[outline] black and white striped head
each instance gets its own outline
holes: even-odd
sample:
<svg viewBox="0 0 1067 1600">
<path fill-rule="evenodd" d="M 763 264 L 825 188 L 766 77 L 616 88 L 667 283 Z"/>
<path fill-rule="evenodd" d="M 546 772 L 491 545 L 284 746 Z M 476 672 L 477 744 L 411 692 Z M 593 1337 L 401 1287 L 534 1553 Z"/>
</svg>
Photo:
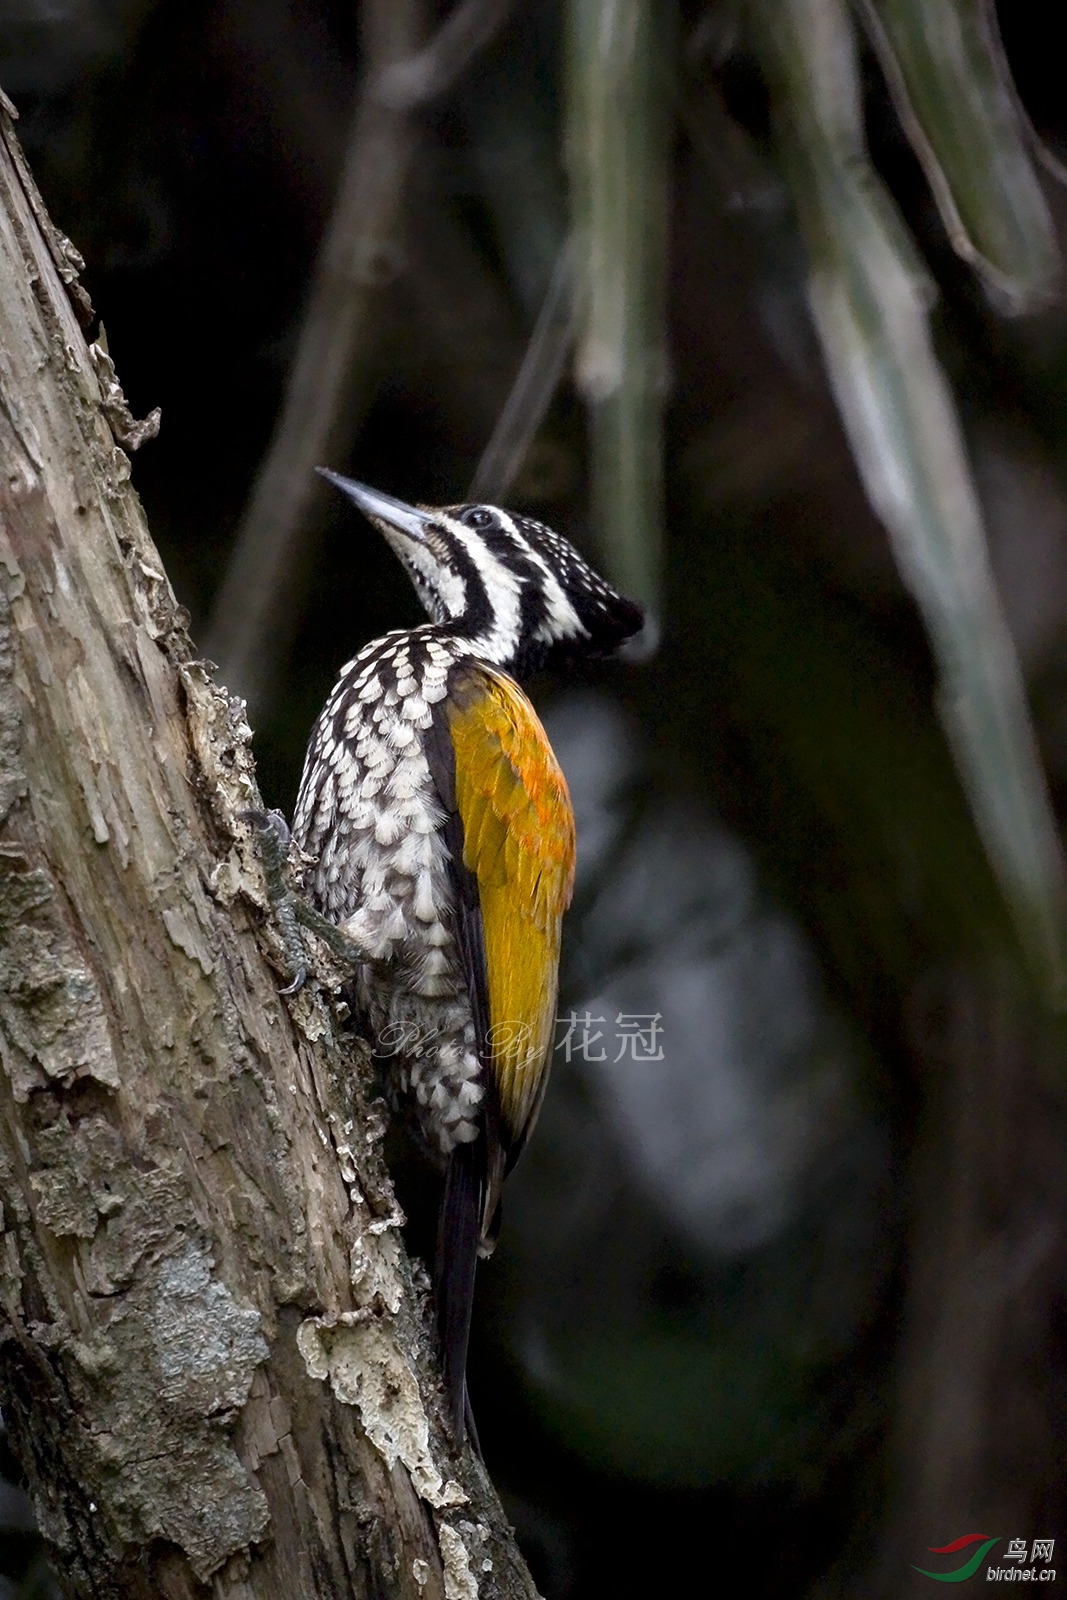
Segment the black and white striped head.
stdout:
<svg viewBox="0 0 1067 1600">
<path fill-rule="evenodd" d="M 322 474 L 344 492 L 384 534 L 408 572 L 430 617 L 470 644 L 471 653 L 518 676 L 577 657 L 610 654 L 641 629 L 644 618 L 640 607 L 617 592 L 594 572 L 567 540 L 534 519 L 484 504 L 463 504 L 440 508 L 415 507 L 326 470 Z"/>
</svg>

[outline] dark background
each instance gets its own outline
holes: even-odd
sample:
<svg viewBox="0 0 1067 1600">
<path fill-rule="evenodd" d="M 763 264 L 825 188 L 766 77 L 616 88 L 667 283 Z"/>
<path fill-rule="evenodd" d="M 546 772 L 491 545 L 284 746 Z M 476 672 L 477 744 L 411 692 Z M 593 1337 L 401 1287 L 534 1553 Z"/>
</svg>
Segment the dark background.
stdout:
<svg viewBox="0 0 1067 1600">
<path fill-rule="evenodd" d="M 480 1281 L 470 1381 L 486 1457 L 543 1592 L 553 1600 L 735 1584 L 760 1597 L 908 1594 L 928 1551 L 983 1522 L 1006 1539 L 1063 1536 L 1063 1038 L 1034 988 L 976 834 L 937 715 L 931 649 L 852 464 L 804 304 L 804 253 L 778 178 L 761 71 L 726 8 L 684 6 L 678 29 L 680 96 L 736 130 L 709 151 L 679 110 L 671 155 L 662 646 L 654 659 L 534 687 L 575 794 L 584 864 L 568 932 L 561 1014 L 589 1018 L 590 1057 L 558 1064 L 541 1127 L 508 1191 L 501 1247 Z M 20 136 L 53 217 L 86 257 L 85 278 L 135 416 L 162 407 L 162 431 L 136 455 L 133 474 L 174 587 L 202 639 L 240 518 L 271 437 L 346 143 L 360 72 L 362 7 L 346 0 L 0 0 L 0 83 L 21 110 Z M 421 110 L 398 247 L 374 310 L 368 401 L 331 465 L 406 499 L 461 500 L 509 391 L 565 227 L 560 4 L 524 4 L 449 90 Z M 939 284 L 935 335 L 964 423 L 1002 598 L 1024 670 L 1055 803 L 1067 784 L 1067 325 L 1063 305 L 1005 322 L 951 248 L 873 60 L 864 59 L 871 154 Z M 342 504 L 316 491 L 278 625 L 264 641 L 255 748 L 264 798 L 290 813 L 309 727 L 342 661 L 378 632 L 418 620 L 415 599 L 378 537 Z M 508 496 L 610 563 L 610 545 L 591 517 L 586 410 L 568 374 Z M 1052 151 L 1063 151 L 1062 59 L 1039 4 L 1003 7 L 1004 41 L 1025 109 Z M 8 1593 L 46 1583 L 21 1504 L 12 1496 L 2 1546 Z M 621 1015 L 660 1018 L 663 1061 L 618 1060 Z"/>
</svg>

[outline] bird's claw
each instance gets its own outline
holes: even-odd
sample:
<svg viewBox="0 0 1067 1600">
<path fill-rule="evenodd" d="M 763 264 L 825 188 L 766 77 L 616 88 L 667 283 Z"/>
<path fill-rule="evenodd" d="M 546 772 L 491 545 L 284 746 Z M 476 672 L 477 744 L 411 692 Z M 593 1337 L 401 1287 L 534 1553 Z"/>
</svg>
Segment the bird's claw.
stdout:
<svg viewBox="0 0 1067 1600">
<path fill-rule="evenodd" d="M 355 967 L 365 959 L 364 953 L 345 934 L 290 887 L 286 875 L 291 834 L 282 812 L 276 810 L 248 810 L 240 813 L 240 818 L 256 829 L 270 903 L 286 952 L 292 980 L 278 992 L 286 996 L 298 994 L 308 980 L 309 967 L 302 927 L 309 929 L 322 939 L 334 956 L 344 964 Z"/>
<path fill-rule="evenodd" d="M 273 872 L 282 873 L 287 861 L 291 835 L 283 814 L 278 810 L 247 809 L 238 813 L 239 819 L 255 828 L 260 837 L 260 847 L 268 877 Z"/>
<path fill-rule="evenodd" d="M 298 925 L 297 896 L 287 882 L 286 871 L 291 834 L 284 817 L 279 810 L 250 809 L 240 813 L 240 819 L 256 830 L 269 900 L 286 953 L 289 969 L 293 976 L 290 983 L 278 991 L 281 995 L 296 995 L 304 986 L 308 977 L 308 962 L 303 938 Z"/>
</svg>

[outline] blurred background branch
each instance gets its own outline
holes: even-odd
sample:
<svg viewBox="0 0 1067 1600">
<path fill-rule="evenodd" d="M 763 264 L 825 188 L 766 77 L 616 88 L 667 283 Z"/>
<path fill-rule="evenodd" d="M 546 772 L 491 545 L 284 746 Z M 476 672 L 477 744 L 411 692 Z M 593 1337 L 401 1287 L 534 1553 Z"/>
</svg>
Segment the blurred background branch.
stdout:
<svg viewBox="0 0 1067 1600">
<path fill-rule="evenodd" d="M 863 0 L 860 11 L 911 146 L 920 160 L 954 249 L 981 274 L 994 301 L 1010 315 L 1039 309 L 1055 295 L 1060 284 L 1061 262 L 1054 227 L 1033 163 L 1033 134 L 1020 112 L 989 0 L 947 0 L 937 7 L 918 0 Z"/>
<path fill-rule="evenodd" d="M 545 298 L 511 390 L 477 468 L 469 490 L 469 499 L 493 502 L 507 497 L 555 396 L 574 339 L 575 317 L 572 253 L 566 244 L 560 251 Z"/>
<path fill-rule="evenodd" d="M 574 290 L 579 323 L 576 381 L 589 409 L 591 489 L 595 531 L 615 583 L 640 598 L 658 619 L 660 609 L 662 525 L 662 414 L 668 382 L 664 317 L 670 178 L 669 159 L 674 91 L 674 20 L 671 5 L 654 0 L 573 0 L 568 7 L 566 146 L 575 242 Z"/>
<path fill-rule="evenodd" d="M 462 74 L 476 54 L 493 40 L 514 8 L 514 0 L 458 0 L 427 47 L 386 67 L 380 78 L 378 93 L 382 101 L 399 109 L 420 106 L 448 90 Z"/>
<path fill-rule="evenodd" d="M 261 710 L 288 641 L 297 597 L 314 563 L 313 503 L 322 490 L 313 469 L 335 460 L 372 401 L 381 354 L 374 334 L 382 296 L 401 265 L 401 205 L 418 132 L 406 108 L 382 93 L 390 69 L 410 60 L 422 44 L 429 21 L 423 0 L 369 0 L 360 11 L 364 65 L 363 80 L 333 212 L 316 261 L 312 289 L 270 447 L 259 470 L 205 629 L 204 652 L 218 663 L 222 679 L 245 697 L 253 716 Z"/>
<path fill-rule="evenodd" d="M 930 285 L 890 199 L 867 158 L 862 124 L 857 51 L 847 8 L 840 0 L 787 0 L 755 6 L 780 150 L 809 253 L 811 309 L 842 419 L 871 502 L 890 534 L 901 573 L 922 611 L 939 664 L 941 712 L 977 822 L 1026 944 L 1056 1004 L 1067 1002 L 1067 879 L 1015 652 L 1004 622 L 986 549 L 981 513 L 951 396 L 926 327 Z M 1004 295 L 1014 281 L 1013 304 L 1045 294 L 1058 260 L 1047 214 L 1017 126 L 985 135 L 1014 158 L 1010 182 L 994 167 L 984 167 L 980 207 L 963 171 L 964 208 L 998 241 L 1025 234 L 1026 253 L 1002 250 L 1000 270 L 981 259 Z M 972 126 L 965 115 L 977 84 L 970 60 L 935 57 L 936 115 L 930 138 L 939 146 L 941 130 Z M 961 226 L 949 176 L 938 166 L 942 213 L 951 213 L 957 249 L 976 256 Z M 920 27 L 902 22 L 904 36 L 915 39 Z"/>
</svg>

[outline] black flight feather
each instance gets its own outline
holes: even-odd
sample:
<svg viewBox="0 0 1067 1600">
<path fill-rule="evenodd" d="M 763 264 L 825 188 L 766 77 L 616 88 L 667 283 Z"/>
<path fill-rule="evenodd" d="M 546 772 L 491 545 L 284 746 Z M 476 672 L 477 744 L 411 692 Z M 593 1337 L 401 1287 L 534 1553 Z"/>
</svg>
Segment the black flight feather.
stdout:
<svg viewBox="0 0 1067 1600">
<path fill-rule="evenodd" d="M 425 746 L 429 766 L 445 815 L 443 829 L 453 894 L 453 930 L 468 990 L 485 1095 L 483 1125 L 476 1140 L 456 1147 L 450 1155 L 440 1213 L 434 1277 L 437 1316 L 452 1427 L 457 1441 L 463 1441 L 465 1423 L 473 1421 L 466 1392 L 466 1364 L 477 1258 L 482 1234 L 490 1162 L 500 1150 L 499 1099 L 491 1067 L 488 986 L 483 927 L 477 879 L 464 862 L 464 834 L 455 794 L 455 752 L 447 717 L 448 697 L 437 705 Z"/>
</svg>

